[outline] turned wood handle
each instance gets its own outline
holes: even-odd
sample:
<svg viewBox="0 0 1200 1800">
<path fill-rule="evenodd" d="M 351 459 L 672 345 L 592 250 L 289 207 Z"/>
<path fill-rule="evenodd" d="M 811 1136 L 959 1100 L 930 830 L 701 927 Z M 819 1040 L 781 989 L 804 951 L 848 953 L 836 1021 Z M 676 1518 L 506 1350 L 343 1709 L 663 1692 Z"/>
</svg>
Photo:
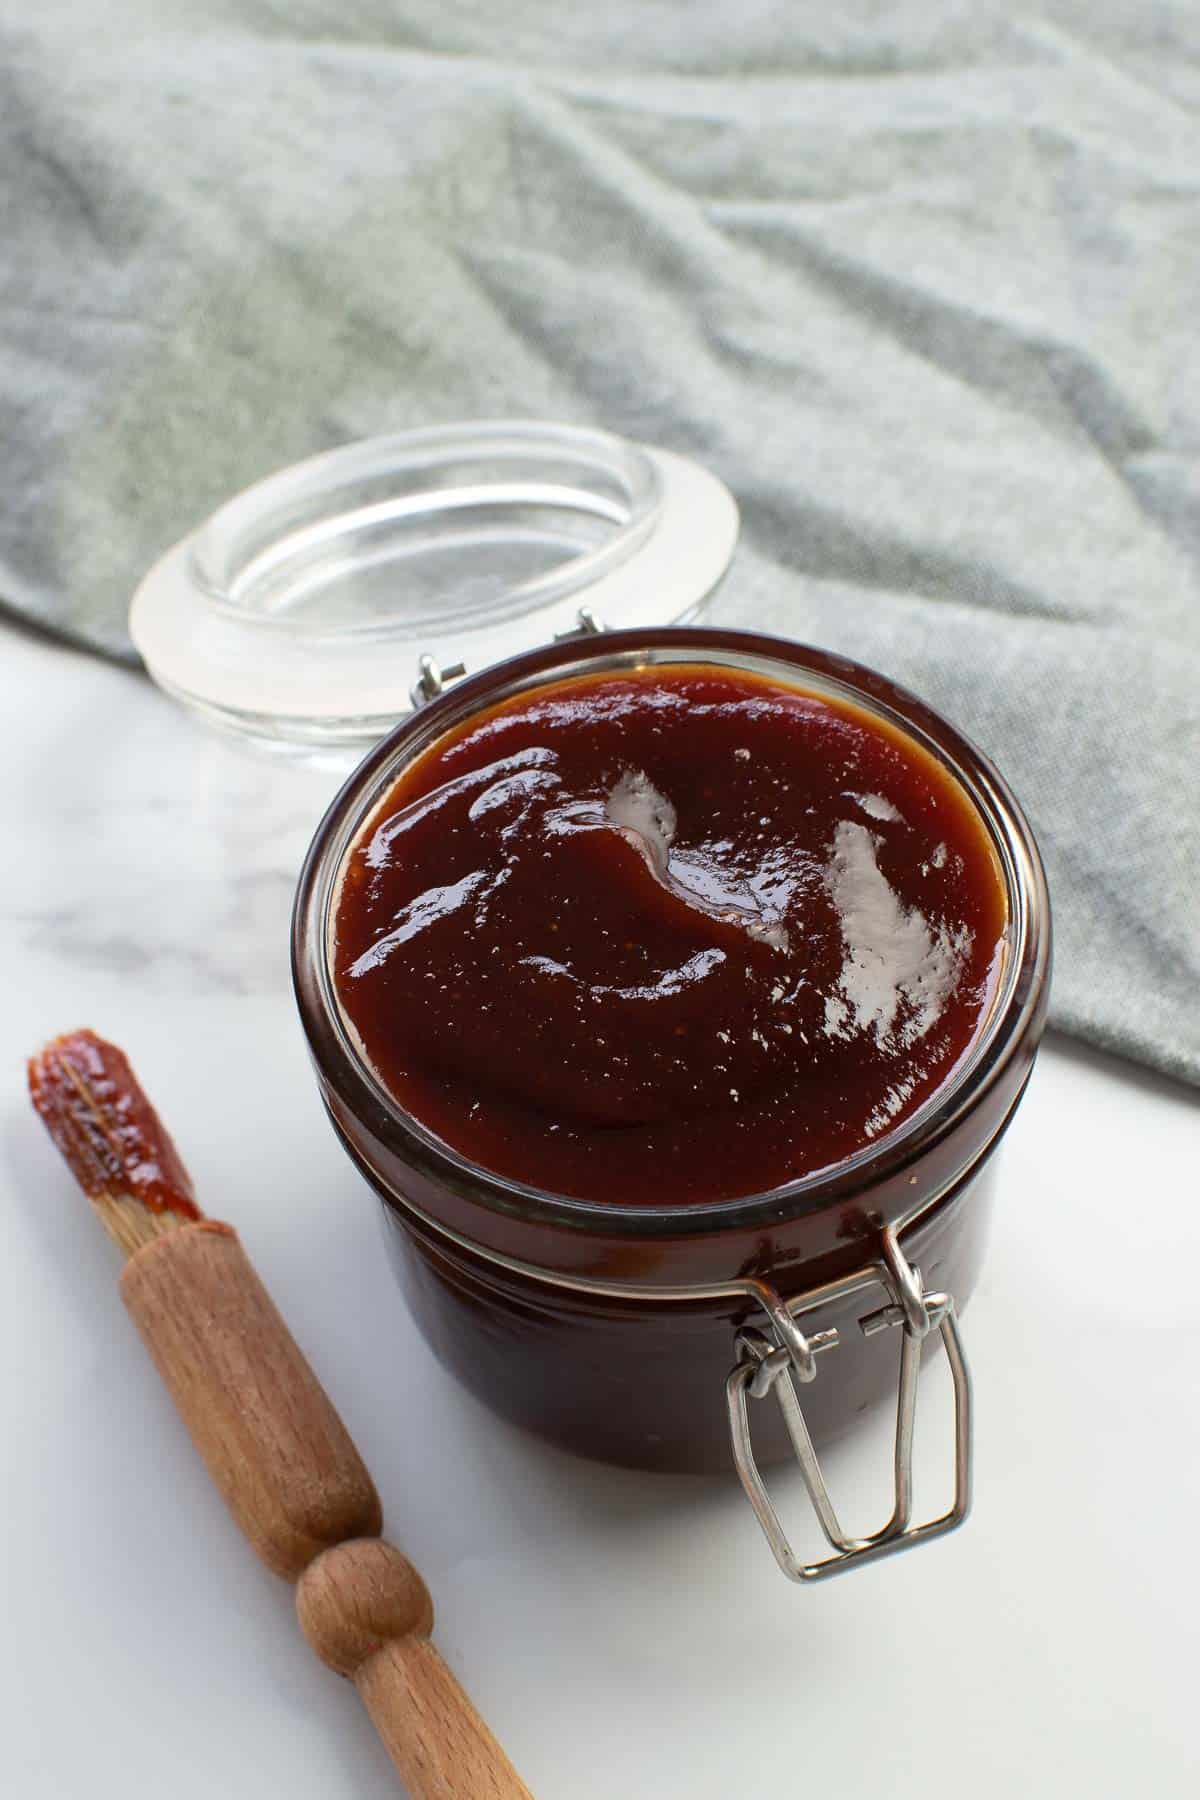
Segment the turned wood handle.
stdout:
<svg viewBox="0 0 1200 1800">
<path fill-rule="evenodd" d="M 333 1669 L 352 1680 L 413 1800 L 533 1800 L 531 1795 L 429 1639 L 433 1605 L 419 1573 L 399 1551 L 379 1539 L 363 1539 L 326 1550 L 303 1574 L 297 1586 L 297 1612 L 312 1649 Z"/>
<path fill-rule="evenodd" d="M 130 1258 L 121 1277 L 121 1294 L 214 1481 L 247 1538 L 269 1567 L 297 1583 L 300 1624 L 323 1661 L 353 1680 L 413 1800 L 532 1800 L 494 1739 L 428 1639 L 433 1609 L 421 1576 L 399 1552 L 378 1540 L 382 1513 L 375 1487 L 343 1425 L 229 1226 L 204 1220 L 158 1237 Z"/>
<path fill-rule="evenodd" d="M 214 1481 L 248 1540 L 270 1568 L 293 1581 L 321 1551 L 346 1539 L 374 1536 L 383 1526 L 377 1490 L 347 1432 L 229 1225 L 205 1220 L 161 1236 L 136 1253 L 125 1266 L 120 1283 L 122 1297 Z"/>
</svg>

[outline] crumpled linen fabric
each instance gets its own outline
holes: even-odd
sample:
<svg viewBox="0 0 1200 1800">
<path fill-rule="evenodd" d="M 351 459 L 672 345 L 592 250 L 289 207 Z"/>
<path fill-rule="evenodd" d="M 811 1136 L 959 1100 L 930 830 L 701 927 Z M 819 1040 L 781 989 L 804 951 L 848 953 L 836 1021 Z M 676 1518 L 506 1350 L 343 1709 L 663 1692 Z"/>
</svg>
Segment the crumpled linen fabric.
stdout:
<svg viewBox="0 0 1200 1800">
<path fill-rule="evenodd" d="M 109 654 L 128 658 L 127 601 L 148 563 L 229 494 L 280 465 L 360 435 L 473 417 L 538 417 L 595 424 L 694 456 L 723 476 L 742 506 L 742 544 L 716 602 L 717 618 L 810 641 L 871 663 L 921 692 L 994 757 L 1030 812 L 1048 864 L 1058 930 L 1053 1020 L 1064 1029 L 1193 1082 L 1200 1081 L 1200 329 L 1200 16 L 1190 4 L 1055 3 L 1028 11 L 948 0 L 822 8 L 644 1 L 593 8 L 423 0 L 108 0 L 0 8 L 0 446 L 0 605 Z"/>
</svg>

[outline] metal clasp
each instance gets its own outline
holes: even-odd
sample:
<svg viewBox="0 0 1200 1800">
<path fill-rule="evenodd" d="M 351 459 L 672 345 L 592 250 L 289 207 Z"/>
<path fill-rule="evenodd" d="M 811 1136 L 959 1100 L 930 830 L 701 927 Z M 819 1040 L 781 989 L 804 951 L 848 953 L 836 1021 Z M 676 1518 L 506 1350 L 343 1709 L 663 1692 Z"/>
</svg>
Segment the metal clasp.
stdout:
<svg viewBox="0 0 1200 1800">
<path fill-rule="evenodd" d="M 418 676 L 409 692 L 414 710 L 418 710 L 441 694 L 449 680 L 460 678 L 466 673 L 465 664 L 459 662 L 444 668 L 430 655 L 422 654 L 418 660 Z"/>
<path fill-rule="evenodd" d="M 575 624 L 566 630 L 555 634 L 554 642 L 564 642 L 579 637 L 601 635 L 609 628 L 590 605 L 582 605 L 577 610 Z"/>
<path fill-rule="evenodd" d="M 805 1337 L 779 1295 L 762 1283 L 758 1296 L 768 1317 L 769 1334 L 746 1327 L 737 1336 L 737 1361 L 726 1384 L 734 1460 L 744 1488 L 781 1570 L 793 1581 L 814 1581 L 899 1551 L 954 1529 L 966 1519 L 971 1503 L 972 1447 L 970 1378 L 950 1295 L 925 1291 L 919 1272 L 905 1258 L 893 1227 L 882 1232 L 882 1258 L 873 1275 L 889 1296 L 888 1304 L 860 1318 L 859 1327 L 869 1337 L 899 1324 L 902 1334 L 894 1454 L 894 1508 L 887 1524 L 871 1535 L 853 1538 L 843 1531 L 819 1465 L 795 1386 L 816 1378 L 815 1353 L 837 1346 L 836 1330 Z M 922 1524 L 911 1524 L 913 1439 L 922 1342 L 935 1329 L 940 1332 L 953 1377 L 955 1412 L 955 1489 L 949 1511 Z M 814 1509 L 834 1554 L 817 1563 L 803 1563 L 793 1550 L 765 1486 L 752 1447 L 747 1396 L 760 1399 L 774 1390 Z M 812 1296 L 804 1296 L 803 1306 L 812 1306 Z"/>
<path fill-rule="evenodd" d="M 429 653 L 419 656 L 417 677 L 410 690 L 410 699 L 415 712 L 438 697 L 444 690 L 448 682 L 462 677 L 467 671 L 462 661 L 443 667 Z M 583 605 L 577 611 L 575 624 L 566 630 L 555 635 L 555 642 L 564 642 L 574 638 L 599 635 L 606 631 L 606 625 L 590 606 Z"/>
</svg>

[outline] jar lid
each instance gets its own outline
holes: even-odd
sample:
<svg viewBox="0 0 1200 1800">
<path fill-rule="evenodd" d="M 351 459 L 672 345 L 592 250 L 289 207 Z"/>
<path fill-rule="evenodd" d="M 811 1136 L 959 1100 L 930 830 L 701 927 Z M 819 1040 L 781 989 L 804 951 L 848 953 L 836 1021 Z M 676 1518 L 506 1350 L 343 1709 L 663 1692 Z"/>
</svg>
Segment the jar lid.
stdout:
<svg viewBox="0 0 1200 1800">
<path fill-rule="evenodd" d="M 683 456 L 591 430 L 543 423 L 476 422 L 363 440 L 282 470 L 235 496 L 152 566 L 133 596 L 130 633 L 156 683 L 209 720 L 270 744 L 363 749 L 452 675 L 473 671 L 582 631 L 671 624 L 687 618 L 711 593 L 731 561 L 738 530 L 737 504 L 720 479 Z"/>
</svg>

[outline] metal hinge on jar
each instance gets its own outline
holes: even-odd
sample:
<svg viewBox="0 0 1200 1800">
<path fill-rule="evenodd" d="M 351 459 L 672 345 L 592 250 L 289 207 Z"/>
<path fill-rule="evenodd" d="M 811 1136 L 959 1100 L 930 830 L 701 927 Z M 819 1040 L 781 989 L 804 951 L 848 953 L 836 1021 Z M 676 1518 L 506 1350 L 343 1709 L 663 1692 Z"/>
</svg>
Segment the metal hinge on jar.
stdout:
<svg viewBox="0 0 1200 1800">
<path fill-rule="evenodd" d="M 853 1537 L 843 1531 L 816 1456 L 795 1385 L 817 1379 L 816 1355 L 837 1347 L 836 1329 L 805 1338 L 782 1299 L 767 1287 L 757 1295 L 769 1319 L 766 1332 L 744 1327 L 737 1337 L 737 1361 L 727 1380 L 727 1395 L 734 1460 L 744 1488 L 780 1568 L 793 1581 L 814 1581 L 899 1551 L 956 1528 L 970 1509 L 972 1472 L 971 1387 L 951 1295 L 925 1291 L 919 1272 L 905 1258 L 893 1227 L 882 1232 L 882 1258 L 877 1277 L 890 1302 L 860 1318 L 859 1327 L 868 1337 L 898 1325 L 902 1331 L 894 1458 L 894 1507 L 888 1522 L 869 1536 Z M 940 1332 L 952 1373 L 955 1405 L 955 1487 L 950 1510 L 922 1524 L 911 1524 L 913 1439 L 922 1342 L 934 1329 Z M 803 1562 L 793 1550 L 758 1468 L 751 1441 L 748 1398 L 759 1399 L 774 1391 L 814 1510 L 834 1554 L 818 1562 Z M 805 1295 L 802 1303 L 809 1308 L 814 1297 Z"/>
<path fill-rule="evenodd" d="M 402 1209 L 432 1232 L 489 1263 L 538 1284 L 599 1297 L 666 1304 L 736 1296 L 757 1303 L 765 1314 L 766 1330 L 742 1326 L 735 1339 L 737 1360 L 726 1381 L 733 1458 L 745 1491 L 782 1571 L 795 1582 L 812 1582 L 911 1547 L 953 1530 L 965 1520 L 970 1509 L 972 1480 L 971 1385 L 951 1295 L 924 1289 L 920 1274 L 904 1256 L 895 1226 L 882 1228 L 879 1261 L 787 1302 L 761 1277 L 747 1275 L 709 1284 L 656 1287 L 543 1269 L 474 1242 L 406 1199 Z M 883 1288 L 887 1303 L 859 1316 L 859 1329 L 869 1338 L 898 1326 L 902 1331 L 894 1457 L 894 1505 L 888 1522 L 869 1536 L 853 1537 L 843 1531 L 819 1465 L 795 1387 L 819 1378 L 817 1358 L 838 1348 L 840 1334 L 835 1327 L 805 1335 L 795 1317 L 874 1288 Z M 911 1523 L 913 1438 L 922 1344 L 935 1329 L 940 1333 L 952 1372 L 955 1406 L 955 1478 L 953 1503 L 947 1512 L 917 1526 Z M 792 1548 L 759 1471 L 751 1442 L 748 1399 L 761 1400 L 774 1390 L 815 1511 L 835 1555 L 806 1564 Z"/>
<path fill-rule="evenodd" d="M 418 660 L 418 676 L 409 692 L 414 710 L 418 710 L 439 696 L 450 681 L 463 677 L 467 672 L 464 662 L 459 662 L 443 667 L 430 655 L 422 654 Z M 555 635 L 554 642 L 565 642 L 572 638 L 598 635 L 608 629 L 591 607 L 581 606 L 577 612 L 575 625 Z"/>
</svg>

